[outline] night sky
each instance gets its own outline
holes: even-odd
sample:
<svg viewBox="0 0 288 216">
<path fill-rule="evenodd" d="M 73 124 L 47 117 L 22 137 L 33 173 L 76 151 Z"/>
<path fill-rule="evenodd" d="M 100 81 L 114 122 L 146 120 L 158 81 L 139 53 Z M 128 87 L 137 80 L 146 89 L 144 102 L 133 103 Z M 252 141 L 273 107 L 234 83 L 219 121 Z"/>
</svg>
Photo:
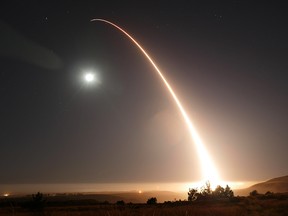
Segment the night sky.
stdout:
<svg viewBox="0 0 288 216">
<path fill-rule="evenodd" d="M 0 184 L 33 183 L 96 183 L 151 182 L 190 182 L 200 180 L 199 160 L 186 126 L 174 102 L 156 72 L 144 56 L 124 35 L 111 26 L 100 22 L 89 22 L 94 18 L 102 18 L 113 22 L 127 30 L 149 53 L 175 90 L 203 140 L 220 173 L 221 178 L 228 181 L 243 181 L 262 180 L 287 174 L 288 129 L 288 60 L 288 24 L 287 7 L 280 1 L 270 3 L 243 1 L 137 1 L 131 3 L 125 1 L 93 1 L 0 1 L 0 150 Z M 88 70 L 96 73 L 97 82 L 88 86 L 83 80 L 83 73 Z"/>
</svg>

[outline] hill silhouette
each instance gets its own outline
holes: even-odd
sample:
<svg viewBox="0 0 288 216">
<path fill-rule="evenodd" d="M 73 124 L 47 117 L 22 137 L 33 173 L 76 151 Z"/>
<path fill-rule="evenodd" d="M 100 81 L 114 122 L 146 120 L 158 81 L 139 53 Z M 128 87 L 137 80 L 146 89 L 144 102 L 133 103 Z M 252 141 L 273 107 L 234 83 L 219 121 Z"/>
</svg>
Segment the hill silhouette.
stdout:
<svg viewBox="0 0 288 216">
<path fill-rule="evenodd" d="M 250 192 L 254 190 L 257 190 L 258 193 L 265 193 L 268 191 L 276 193 L 287 193 L 288 191 L 288 175 L 280 177 L 279 177 L 268 180 L 264 182 L 258 183 L 247 188 L 238 190 L 236 192 L 237 195 L 249 195 Z"/>
</svg>

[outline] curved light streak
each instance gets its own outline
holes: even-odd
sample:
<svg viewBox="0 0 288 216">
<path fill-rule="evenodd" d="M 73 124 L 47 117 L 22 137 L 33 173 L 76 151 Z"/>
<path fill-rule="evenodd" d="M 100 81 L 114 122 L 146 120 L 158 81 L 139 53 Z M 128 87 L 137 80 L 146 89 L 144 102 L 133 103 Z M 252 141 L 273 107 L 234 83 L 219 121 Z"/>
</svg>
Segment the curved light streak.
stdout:
<svg viewBox="0 0 288 216">
<path fill-rule="evenodd" d="M 111 22 L 104 19 L 92 19 L 91 22 L 98 21 L 111 25 L 126 35 L 142 52 L 150 62 L 153 66 L 169 91 L 181 113 L 188 128 L 193 141 L 194 141 L 198 155 L 201 164 L 201 168 L 203 181 L 210 181 L 212 187 L 219 183 L 220 181 L 219 176 L 217 170 L 208 153 L 196 129 L 192 123 L 188 115 L 179 100 L 172 88 L 152 59 L 148 54 L 134 38 L 119 26 Z"/>
</svg>

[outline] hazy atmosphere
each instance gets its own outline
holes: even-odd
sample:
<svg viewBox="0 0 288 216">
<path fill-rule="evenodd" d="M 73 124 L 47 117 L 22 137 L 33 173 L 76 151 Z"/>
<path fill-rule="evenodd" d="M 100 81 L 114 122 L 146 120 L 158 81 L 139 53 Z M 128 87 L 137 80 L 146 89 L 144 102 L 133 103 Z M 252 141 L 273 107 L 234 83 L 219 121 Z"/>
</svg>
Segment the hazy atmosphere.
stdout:
<svg viewBox="0 0 288 216">
<path fill-rule="evenodd" d="M 175 103 L 154 69 L 137 47 L 118 30 L 102 22 L 89 22 L 95 18 L 106 19 L 120 26 L 135 38 L 148 52 L 176 92 L 197 130 L 219 173 L 221 179 L 227 181 L 259 181 L 287 174 L 288 129 L 287 40 L 287 12 L 282 2 L 252 4 L 251 2 L 235 1 L 138 1 L 133 3 L 106 1 L 1 1 L 0 6 L 0 150 L 1 154 L 0 173 L 0 184 L 105 183 L 146 183 L 150 184 L 192 182 L 202 180 L 198 155 L 186 125 Z M 83 77 L 86 72 L 94 73 L 95 83 L 86 83 Z"/>
</svg>

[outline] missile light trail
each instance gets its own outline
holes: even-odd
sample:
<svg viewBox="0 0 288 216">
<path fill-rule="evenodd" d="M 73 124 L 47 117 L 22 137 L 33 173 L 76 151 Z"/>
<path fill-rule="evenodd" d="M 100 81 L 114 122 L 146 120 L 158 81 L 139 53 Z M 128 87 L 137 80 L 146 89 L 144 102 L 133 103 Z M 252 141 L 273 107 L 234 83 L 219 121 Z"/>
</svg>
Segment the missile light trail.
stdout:
<svg viewBox="0 0 288 216">
<path fill-rule="evenodd" d="M 212 187 L 213 187 L 217 186 L 220 182 L 220 178 L 219 177 L 218 172 L 203 143 L 196 129 L 192 123 L 189 117 L 172 88 L 152 59 L 148 54 L 136 40 L 129 34 L 124 30 L 117 25 L 111 22 L 104 19 L 92 19 L 91 22 L 99 21 L 111 25 L 123 33 L 139 48 L 149 61 L 155 69 L 167 88 L 174 100 L 181 113 L 188 128 L 192 139 L 196 147 L 197 153 L 200 161 L 202 174 L 202 181 L 208 181 L 210 182 Z"/>
</svg>

